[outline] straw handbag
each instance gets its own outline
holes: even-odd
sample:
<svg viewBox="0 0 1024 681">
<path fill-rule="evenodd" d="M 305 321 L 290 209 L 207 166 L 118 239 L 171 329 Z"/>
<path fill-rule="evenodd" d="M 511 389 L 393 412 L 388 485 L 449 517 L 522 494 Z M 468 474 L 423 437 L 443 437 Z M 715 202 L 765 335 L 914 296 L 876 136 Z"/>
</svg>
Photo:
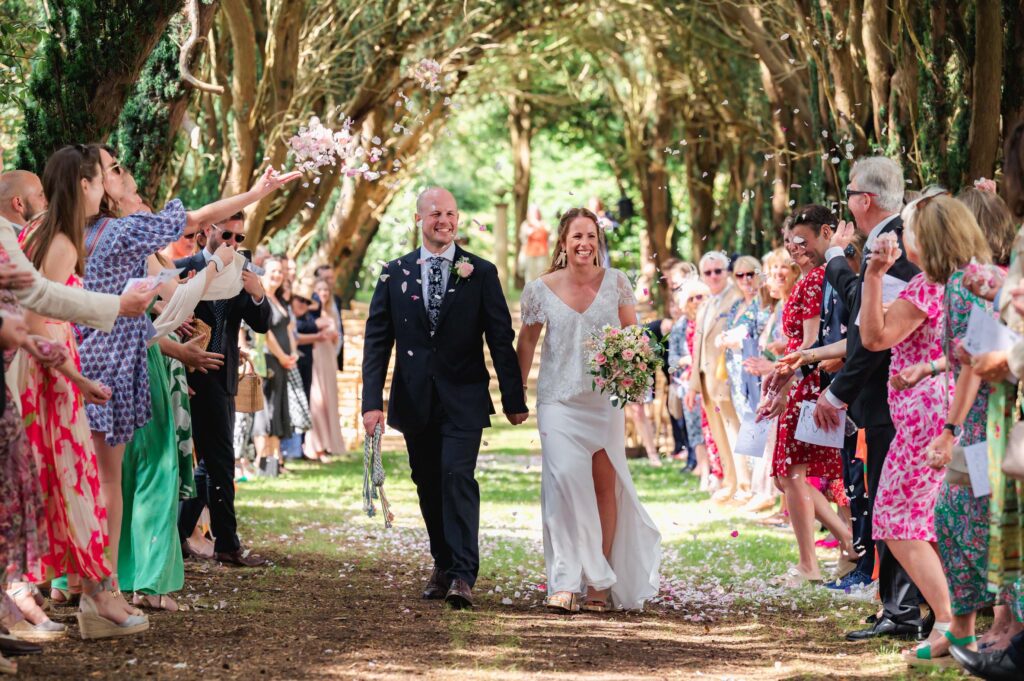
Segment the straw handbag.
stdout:
<svg viewBox="0 0 1024 681">
<path fill-rule="evenodd" d="M 256 413 L 264 410 L 264 397 L 262 387 L 262 379 L 256 372 L 250 360 L 246 359 L 243 366 L 243 371 L 238 380 L 238 388 L 235 400 L 235 411 L 243 413 Z"/>
<path fill-rule="evenodd" d="M 201 337 L 205 338 L 199 344 L 202 350 L 206 350 L 209 345 L 212 335 L 212 328 L 206 323 L 197 317 L 196 317 L 192 324 L 194 331 L 192 338 Z"/>
</svg>

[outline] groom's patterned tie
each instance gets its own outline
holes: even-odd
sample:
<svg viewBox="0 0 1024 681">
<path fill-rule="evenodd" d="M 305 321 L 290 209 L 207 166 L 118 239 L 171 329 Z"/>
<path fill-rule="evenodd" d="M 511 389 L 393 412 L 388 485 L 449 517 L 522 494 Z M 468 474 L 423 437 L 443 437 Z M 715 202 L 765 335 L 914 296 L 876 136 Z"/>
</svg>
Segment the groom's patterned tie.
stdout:
<svg viewBox="0 0 1024 681">
<path fill-rule="evenodd" d="M 443 257 L 431 257 L 428 275 L 428 293 L 427 310 L 431 336 L 435 333 L 442 301 L 444 296 L 442 275 L 443 267 L 446 261 Z"/>
</svg>

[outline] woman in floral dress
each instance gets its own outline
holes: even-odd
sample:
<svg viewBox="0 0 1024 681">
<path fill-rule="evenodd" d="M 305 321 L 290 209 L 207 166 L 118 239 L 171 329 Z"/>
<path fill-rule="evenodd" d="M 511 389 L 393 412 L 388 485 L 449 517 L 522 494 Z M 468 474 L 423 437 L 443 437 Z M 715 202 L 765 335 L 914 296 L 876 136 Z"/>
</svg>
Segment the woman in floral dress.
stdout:
<svg viewBox="0 0 1024 681">
<path fill-rule="evenodd" d="M 26 379 L 21 395 L 27 435 L 40 473 L 39 484 L 43 497 L 49 548 L 32 567 L 27 577 L 37 583 L 67 574 L 84 581 L 85 592 L 102 615 L 121 625 L 128 619 L 127 604 L 102 585 L 113 570 L 106 552 L 108 544 L 107 514 L 101 498 L 96 456 L 86 417 L 86 403 L 103 404 L 111 396 L 106 387 L 82 376 L 73 325 L 29 313 L 27 318 L 32 331 L 51 339 L 65 348 L 69 359 L 59 367 L 51 369 L 31 358 L 27 360 Z M 81 244 L 84 225 L 75 218 L 98 210 L 103 193 L 99 156 L 81 148 L 68 146 L 54 153 L 49 159 L 42 179 L 50 208 L 41 220 L 28 226 L 18 237 L 24 251 L 43 276 L 71 287 L 81 287 Z M 31 622 L 33 636 L 38 637 L 44 632 L 64 630 L 30 609 L 25 613 L 27 621 L 16 626 L 26 629 Z M 141 631 L 145 622 L 139 621 L 134 631 Z"/>
<path fill-rule="evenodd" d="M 780 411 L 782 400 L 787 400 L 779 418 L 772 461 L 772 475 L 785 496 L 793 530 L 799 547 L 800 561 L 780 579 L 785 584 L 796 585 L 805 581 L 820 582 L 821 576 L 814 544 L 815 518 L 824 524 L 839 541 L 844 554 L 852 555 L 852 530 L 831 507 L 826 497 L 806 479 L 817 476 L 831 482 L 832 495 L 839 504 L 846 500 L 842 487 L 842 463 L 839 449 L 810 444 L 796 439 L 795 434 L 802 402 L 816 402 L 820 392 L 820 376 L 816 368 L 801 378 L 799 373 L 786 372 L 765 381 L 766 407 L 762 409 L 762 416 L 770 416 Z M 782 329 L 788 339 L 787 354 L 806 348 L 817 342 L 824 278 L 824 268 L 820 254 L 825 251 L 836 222 L 835 216 L 826 208 L 819 206 L 804 206 L 797 209 L 785 234 L 786 248 L 803 273 L 791 293 L 782 312 Z M 779 377 L 786 377 L 785 386 L 779 386 Z"/>
<path fill-rule="evenodd" d="M 874 501 L 873 539 L 884 542 L 921 591 L 936 619 L 929 639 L 903 655 L 910 665 L 930 665 L 947 656 L 950 643 L 965 646 L 974 642 L 973 636 L 959 638 L 950 631 L 952 616 L 950 594 L 937 547 L 935 509 L 943 479 L 941 455 L 928 447 L 943 429 L 953 398 L 954 382 L 947 376 L 940 376 L 946 319 L 944 290 L 956 271 L 976 256 L 988 260 L 989 247 L 968 208 L 945 194 L 926 193 L 925 197 L 908 205 L 903 214 L 903 238 L 909 259 L 922 268 L 886 311 L 882 309 L 882 277 L 899 256 L 899 246 L 894 231 L 876 238 L 867 265 L 861 311 L 861 338 L 865 348 L 876 351 L 892 348 L 890 375 L 896 375 L 915 364 L 928 363 L 933 372 L 913 388 L 901 390 L 890 384 L 888 397 L 896 435 L 887 454 Z"/>
<path fill-rule="evenodd" d="M 1016 633 L 1009 607 L 1004 602 L 1008 593 L 987 588 L 990 545 L 990 495 L 975 496 L 960 449 L 954 449 L 955 437 L 945 428 L 930 446 L 947 466 L 935 513 L 938 548 L 949 586 L 953 618 L 950 633 L 961 639 L 974 636 L 977 610 L 990 606 L 998 607 L 988 636 L 991 642 Z M 954 272 L 946 288 L 946 308 L 948 315 L 946 334 L 947 361 L 951 362 L 957 381 L 955 395 L 947 422 L 963 426 L 958 443 L 964 447 L 987 442 L 987 416 L 992 385 L 980 379 L 969 365 L 960 363 L 955 346 L 965 338 L 971 308 L 976 305 L 995 315 L 992 303 L 973 293 L 965 286 L 965 270 Z M 957 199 L 965 204 L 976 218 L 987 243 L 991 245 L 994 263 L 1005 271 L 1016 232 L 1016 226 L 1004 201 L 993 191 L 983 191 L 973 187 L 959 194 Z M 1002 478 L 999 466 L 989 466 L 989 478 Z M 993 480 L 992 489 L 997 489 L 1001 480 Z"/>
<path fill-rule="evenodd" d="M 124 450 L 136 430 L 144 426 L 152 417 L 146 343 L 151 333 L 149 319 L 143 318 L 119 318 L 110 334 L 81 327 L 80 353 L 83 375 L 112 389 L 111 399 L 105 405 L 87 405 L 87 415 L 99 462 L 102 499 L 107 508 L 110 537 L 110 559 L 113 566 L 117 564 L 123 508 L 121 473 Z M 254 187 L 245 193 L 217 201 L 194 211 L 187 211 L 178 199 L 171 200 L 159 213 L 140 212 L 119 217 L 94 216 L 85 233 L 86 257 L 84 285 L 89 290 L 119 294 L 132 280 L 147 277 L 147 257 L 180 238 L 186 231 L 194 232 L 202 225 L 220 222 L 300 176 L 298 171 L 279 176 L 270 166 Z M 91 145 L 100 154 L 108 214 L 117 214 L 118 202 L 130 195 L 124 174 L 110 148 Z"/>
</svg>

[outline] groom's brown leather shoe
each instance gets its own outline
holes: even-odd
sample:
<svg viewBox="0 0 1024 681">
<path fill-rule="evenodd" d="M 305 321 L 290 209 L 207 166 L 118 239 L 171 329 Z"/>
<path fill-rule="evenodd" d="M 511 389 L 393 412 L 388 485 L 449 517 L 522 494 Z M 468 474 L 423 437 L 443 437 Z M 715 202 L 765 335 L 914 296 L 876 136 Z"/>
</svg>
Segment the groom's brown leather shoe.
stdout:
<svg viewBox="0 0 1024 681">
<path fill-rule="evenodd" d="M 472 593 L 471 588 L 465 580 L 459 579 L 453 579 L 451 583 L 445 599 L 446 604 L 455 610 L 470 609 L 473 607 Z"/>
<path fill-rule="evenodd" d="M 445 598 L 448 590 L 448 585 L 444 571 L 435 566 L 422 594 L 422 598 L 428 600 L 440 600 Z"/>
</svg>

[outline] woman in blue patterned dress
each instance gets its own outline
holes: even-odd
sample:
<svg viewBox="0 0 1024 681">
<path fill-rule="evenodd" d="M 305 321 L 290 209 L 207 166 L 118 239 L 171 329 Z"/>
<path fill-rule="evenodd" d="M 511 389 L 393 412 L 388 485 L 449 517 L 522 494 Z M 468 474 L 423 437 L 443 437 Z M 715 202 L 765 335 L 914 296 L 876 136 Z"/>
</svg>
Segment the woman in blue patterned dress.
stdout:
<svg viewBox="0 0 1024 681">
<path fill-rule="evenodd" d="M 87 405 L 87 414 L 99 461 L 101 493 L 108 512 L 111 565 L 117 565 L 123 506 L 121 490 L 121 473 L 124 450 L 137 428 L 144 426 L 152 417 L 146 346 L 150 327 L 149 317 L 119 318 L 109 334 L 80 326 L 80 350 L 83 375 L 112 389 L 112 398 L 104 405 Z M 248 192 L 214 202 L 195 211 L 186 211 L 180 200 L 173 199 L 159 213 L 138 213 L 117 217 L 95 217 L 86 230 L 86 263 L 84 286 L 89 290 L 121 294 L 131 279 L 147 277 L 147 258 L 187 233 L 194 233 L 203 224 L 217 223 L 301 176 L 298 171 L 279 175 L 271 166 Z M 117 215 L 117 202 L 128 194 L 122 170 L 109 147 L 99 147 L 108 215 Z"/>
</svg>

